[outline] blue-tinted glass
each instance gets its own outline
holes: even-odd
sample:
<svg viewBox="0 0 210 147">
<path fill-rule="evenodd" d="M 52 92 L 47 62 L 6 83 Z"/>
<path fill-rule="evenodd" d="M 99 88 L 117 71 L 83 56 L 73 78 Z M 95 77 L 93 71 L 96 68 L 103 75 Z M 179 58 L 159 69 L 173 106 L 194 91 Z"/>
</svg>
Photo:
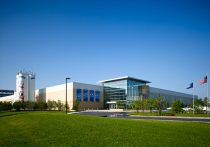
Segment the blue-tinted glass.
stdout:
<svg viewBox="0 0 210 147">
<path fill-rule="evenodd" d="M 108 101 L 125 100 L 129 101 L 138 100 L 142 98 L 143 97 L 142 90 L 142 86 L 147 85 L 143 82 L 130 79 L 126 80 L 113 81 L 102 84 L 104 85 L 104 96 L 107 102 Z"/>
<path fill-rule="evenodd" d="M 96 91 L 96 101 L 99 102 L 100 100 L 100 91 Z"/>
<path fill-rule="evenodd" d="M 81 101 L 82 94 L 81 89 L 77 89 L 77 100 L 80 101 Z"/>
<path fill-rule="evenodd" d="M 83 99 L 84 101 L 88 101 L 88 91 L 89 90 L 85 89 L 83 91 Z"/>
<path fill-rule="evenodd" d="M 92 101 L 93 103 L 94 99 L 94 90 L 90 90 L 90 101 Z"/>
<path fill-rule="evenodd" d="M 120 80 L 122 81 L 117 81 L 106 83 L 104 83 L 104 87 L 105 95 L 106 100 L 110 101 L 115 100 L 124 100 L 126 99 L 127 91 L 127 80 Z"/>
<path fill-rule="evenodd" d="M 141 91 L 142 88 L 140 87 L 146 84 L 141 82 L 130 80 L 128 80 L 127 87 L 128 85 L 127 90 L 128 88 L 127 100 L 137 100 L 141 99 L 142 94 Z"/>
</svg>

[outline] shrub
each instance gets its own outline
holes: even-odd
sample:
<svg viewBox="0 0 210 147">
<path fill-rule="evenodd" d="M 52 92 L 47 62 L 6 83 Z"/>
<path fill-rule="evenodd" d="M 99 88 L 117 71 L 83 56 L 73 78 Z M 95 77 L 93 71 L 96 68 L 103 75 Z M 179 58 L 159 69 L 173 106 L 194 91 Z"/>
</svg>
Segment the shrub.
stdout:
<svg viewBox="0 0 210 147">
<path fill-rule="evenodd" d="M 12 110 L 12 106 L 11 102 L 0 102 L 0 111 L 9 111 L 7 110 L 11 111 Z"/>
<path fill-rule="evenodd" d="M 41 110 L 42 111 L 47 109 L 47 103 L 41 100 L 40 100 L 36 102 L 35 101 L 34 108 L 36 110 Z"/>
<path fill-rule="evenodd" d="M 34 108 L 35 102 L 34 102 L 26 101 L 28 102 L 24 102 L 24 106 L 26 110 L 33 110 Z"/>
<path fill-rule="evenodd" d="M 172 107 L 172 111 L 176 113 L 180 113 L 183 112 L 183 109 L 182 109 L 184 105 L 183 104 L 180 100 L 177 100 L 173 102 Z"/>
<path fill-rule="evenodd" d="M 17 111 L 21 111 L 19 110 L 23 109 L 23 102 L 19 101 L 17 101 L 13 103 L 13 108 Z"/>
<path fill-rule="evenodd" d="M 59 111 L 64 110 L 64 106 L 62 102 L 59 100 L 58 99 L 57 106 Z"/>
</svg>

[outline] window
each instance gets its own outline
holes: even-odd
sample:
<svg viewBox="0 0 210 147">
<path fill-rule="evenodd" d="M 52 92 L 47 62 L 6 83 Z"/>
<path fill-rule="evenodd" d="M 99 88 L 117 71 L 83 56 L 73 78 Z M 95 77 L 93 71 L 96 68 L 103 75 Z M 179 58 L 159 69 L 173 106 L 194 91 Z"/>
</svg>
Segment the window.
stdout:
<svg viewBox="0 0 210 147">
<path fill-rule="evenodd" d="M 77 100 L 80 101 L 81 101 L 81 97 L 82 97 L 81 93 L 81 89 L 77 89 Z"/>
<path fill-rule="evenodd" d="M 83 101 L 88 101 L 88 91 L 89 90 L 85 89 L 83 91 Z"/>
<path fill-rule="evenodd" d="M 96 102 L 99 102 L 100 100 L 100 91 L 96 91 L 95 93 L 96 97 Z"/>
<path fill-rule="evenodd" d="M 90 101 L 94 102 L 94 90 L 90 90 Z"/>
</svg>

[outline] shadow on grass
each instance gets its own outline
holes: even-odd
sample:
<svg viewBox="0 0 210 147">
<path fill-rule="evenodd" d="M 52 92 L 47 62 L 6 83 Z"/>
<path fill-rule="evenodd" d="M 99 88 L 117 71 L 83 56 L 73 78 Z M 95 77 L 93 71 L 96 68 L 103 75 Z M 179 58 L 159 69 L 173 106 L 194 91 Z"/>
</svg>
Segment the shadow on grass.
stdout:
<svg viewBox="0 0 210 147">
<path fill-rule="evenodd" d="M 16 115 L 23 114 L 22 112 L 0 112 L 0 118 L 3 117 L 12 116 Z"/>
</svg>

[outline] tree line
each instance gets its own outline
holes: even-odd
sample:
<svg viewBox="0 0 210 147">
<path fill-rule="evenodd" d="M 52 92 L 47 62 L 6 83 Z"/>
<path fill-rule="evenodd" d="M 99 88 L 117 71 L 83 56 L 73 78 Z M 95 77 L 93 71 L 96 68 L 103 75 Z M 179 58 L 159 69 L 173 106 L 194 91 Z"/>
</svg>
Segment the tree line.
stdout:
<svg viewBox="0 0 210 147">
<path fill-rule="evenodd" d="M 50 110 L 48 111 L 53 110 L 64 111 L 66 109 L 66 105 L 61 102 L 60 100 L 56 101 L 53 101 L 49 100 L 46 102 L 39 100 L 40 101 L 33 102 L 27 101 L 25 102 L 17 101 L 13 103 L 9 102 L 0 102 L 0 111 L 12 111 L 14 110 L 18 111 L 23 110 L 28 110 L 30 111 L 35 110 L 39 110 L 41 111 L 46 110 Z M 67 104 L 67 109 L 69 109 L 69 107 Z"/>
<path fill-rule="evenodd" d="M 66 105 L 61 102 L 60 100 L 56 101 L 52 100 L 53 101 L 49 100 L 46 102 L 45 102 L 41 100 L 38 100 L 34 102 L 28 102 L 30 101 L 25 102 L 17 101 L 13 103 L 9 102 L 0 102 L 0 111 L 10 111 L 17 110 L 15 111 L 26 110 L 32 111 L 35 110 L 41 110 L 39 111 L 47 110 L 51 111 L 52 110 L 64 111 L 66 109 Z M 161 97 L 157 97 L 159 98 L 148 98 L 141 100 L 133 101 L 129 106 L 130 109 L 135 109 L 138 113 L 140 109 L 143 113 L 146 110 L 150 110 L 151 113 L 153 110 L 157 110 L 159 114 L 160 116 L 163 110 L 167 108 L 167 107 L 171 107 L 171 111 L 175 113 L 182 113 L 186 111 L 182 108 L 184 108 L 184 104 L 179 100 L 175 100 L 172 104 L 173 105 L 169 106 L 167 102 Z M 195 113 L 203 113 L 203 107 L 207 105 L 207 98 L 204 98 L 204 100 L 202 99 L 195 99 L 194 104 L 194 109 Z M 124 108 L 126 104 L 125 102 L 119 101 L 117 102 L 118 108 Z M 79 102 L 76 102 L 76 103 L 73 108 L 74 110 L 79 111 Z M 189 110 L 190 111 L 194 110 L 193 109 L 193 105 L 190 105 Z M 67 104 L 67 109 L 69 109 L 69 107 Z"/>
<path fill-rule="evenodd" d="M 173 102 L 172 105 L 172 112 L 177 113 L 192 112 L 193 110 L 193 104 L 191 104 L 188 108 L 188 110 L 184 110 L 183 107 L 184 109 L 184 104 L 179 100 L 177 100 Z M 203 99 L 195 99 L 194 102 L 194 112 L 198 114 L 204 113 L 206 111 L 202 109 L 205 107 L 203 106 L 207 106 L 207 99 L 206 97 Z"/>
<path fill-rule="evenodd" d="M 175 100 L 170 106 L 169 105 L 162 97 L 157 97 L 159 98 L 148 98 L 141 100 L 133 101 L 130 105 L 131 109 L 137 110 L 137 113 L 140 109 L 143 113 L 146 110 L 150 110 L 151 113 L 154 110 L 158 110 L 159 115 L 161 115 L 162 111 L 168 107 L 172 107 L 171 108 L 171 112 L 176 113 L 182 113 L 186 112 L 186 110 L 182 109 L 184 108 L 184 106 L 183 102 L 179 100 Z M 204 113 L 203 107 L 207 105 L 207 98 L 201 99 L 195 99 L 194 102 L 194 109 L 195 113 Z M 188 111 L 190 112 L 193 111 L 193 105 L 192 103 L 189 107 Z M 121 104 L 120 102 L 119 105 Z"/>
<path fill-rule="evenodd" d="M 157 97 L 159 98 L 147 98 L 142 100 L 138 100 L 131 103 L 130 107 L 133 109 L 137 110 L 137 113 L 140 109 L 143 113 L 146 110 L 150 110 L 151 113 L 153 109 L 158 110 L 159 115 L 161 115 L 163 108 L 164 110 L 167 106 L 167 102 L 161 97 Z"/>
</svg>

